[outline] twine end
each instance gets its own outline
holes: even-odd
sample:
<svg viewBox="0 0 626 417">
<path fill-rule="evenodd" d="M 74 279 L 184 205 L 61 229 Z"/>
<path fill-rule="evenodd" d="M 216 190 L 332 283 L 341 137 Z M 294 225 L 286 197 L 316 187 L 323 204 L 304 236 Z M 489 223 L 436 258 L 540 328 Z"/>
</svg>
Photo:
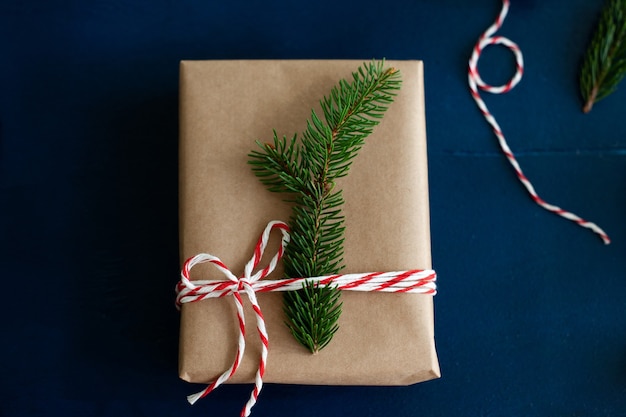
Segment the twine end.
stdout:
<svg viewBox="0 0 626 417">
<path fill-rule="evenodd" d="M 189 395 L 187 397 L 187 401 L 192 405 L 194 405 L 196 401 L 202 397 L 202 392 L 200 392 L 195 394 Z"/>
</svg>

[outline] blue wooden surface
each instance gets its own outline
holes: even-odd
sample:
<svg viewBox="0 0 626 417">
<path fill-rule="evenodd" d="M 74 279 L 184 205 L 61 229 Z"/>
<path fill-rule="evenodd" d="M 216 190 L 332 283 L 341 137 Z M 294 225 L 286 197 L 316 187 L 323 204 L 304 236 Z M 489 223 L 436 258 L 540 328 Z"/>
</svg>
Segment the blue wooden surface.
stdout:
<svg viewBox="0 0 626 417">
<path fill-rule="evenodd" d="M 409 387 L 325 387 L 266 385 L 254 416 L 626 416 L 626 124 L 624 120 L 626 84 L 583 116 L 577 85 L 578 67 L 603 1 L 515 0 L 501 33 L 518 43 L 524 52 L 526 72 L 521 84 L 507 95 L 484 97 L 505 132 L 526 173 L 545 199 L 600 224 L 614 240 L 606 247 L 595 235 L 536 207 L 516 179 L 469 94 L 466 79 L 467 60 L 476 39 L 494 19 L 501 5 L 495 0 L 396 1 L 392 2 L 321 1 L 304 3 L 281 1 L 29 1 L 5 0 L 0 3 L 0 269 L 3 281 L 0 416 L 236 416 L 251 387 L 226 386 L 191 408 L 184 397 L 196 389 L 176 378 L 178 314 L 173 307 L 173 286 L 178 277 L 177 210 L 178 61 L 182 59 L 287 58 L 421 59 L 425 61 L 433 259 L 441 280 L 436 302 L 436 337 L 443 378 Z M 488 48 L 479 67 L 486 81 L 503 82 L 513 73 L 513 57 L 501 47 Z"/>
</svg>

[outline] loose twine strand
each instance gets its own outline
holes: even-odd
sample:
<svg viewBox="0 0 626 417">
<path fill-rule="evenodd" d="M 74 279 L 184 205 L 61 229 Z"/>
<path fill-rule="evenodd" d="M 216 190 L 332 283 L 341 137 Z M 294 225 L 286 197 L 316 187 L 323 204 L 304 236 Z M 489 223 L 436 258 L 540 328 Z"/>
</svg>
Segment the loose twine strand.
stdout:
<svg viewBox="0 0 626 417">
<path fill-rule="evenodd" d="M 576 215 L 557 206 L 548 203 L 539 196 L 531 183 L 525 175 L 510 148 L 499 125 L 480 96 L 479 89 L 494 94 L 503 94 L 508 92 L 520 82 L 524 71 L 523 58 L 521 51 L 517 44 L 505 37 L 499 36 L 493 36 L 501 27 L 508 12 L 510 4 L 510 0 L 503 0 L 502 8 L 496 20 L 479 38 L 473 50 L 469 63 L 468 80 L 472 96 L 483 115 L 492 128 L 502 151 L 515 171 L 519 180 L 524 186 L 535 203 L 547 210 L 571 221 L 582 227 L 590 229 L 599 236 L 605 244 L 610 244 L 610 239 L 606 233 L 594 223 L 585 220 Z M 508 82 L 500 86 L 492 86 L 484 82 L 481 78 L 477 68 L 478 60 L 483 49 L 491 45 L 503 45 L 514 54 L 516 62 L 516 72 Z"/>
<path fill-rule="evenodd" d="M 261 341 L 261 355 L 255 377 L 254 388 L 248 401 L 240 413 L 242 417 L 248 417 L 257 401 L 263 384 L 263 378 L 267 364 L 269 339 L 262 312 L 256 296 L 256 292 L 291 291 L 302 289 L 304 282 L 314 282 L 320 285 L 336 285 L 340 290 L 436 294 L 436 273 L 432 270 L 411 270 L 391 272 L 383 272 L 348 274 L 338 274 L 329 276 L 260 281 L 273 271 L 280 260 L 290 239 L 288 225 L 279 221 L 271 221 L 267 226 L 256 244 L 253 256 L 244 267 L 243 277 L 236 277 L 219 258 L 209 254 L 202 253 L 190 258 L 184 263 L 181 273 L 181 278 L 176 287 L 176 304 L 179 309 L 185 303 L 201 301 L 210 298 L 217 298 L 233 295 L 239 326 L 237 351 L 232 365 L 214 381 L 201 391 L 186 398 L 192 404 L 207 395 L 234 375 L 242 360 L 245 349 L 245 320 L 241 293 L 247 294 L 255 314 L 258 333 Z M 228 279 L 223 281 L 209 280 L 190 280 L 190 271 L 194 266 L 207 262 L 215 266 Z M 280 248 L 266 267 L 254 273 L 262 257 L 273 229 L 279 230 L 282 235 Z"/>
</svg>

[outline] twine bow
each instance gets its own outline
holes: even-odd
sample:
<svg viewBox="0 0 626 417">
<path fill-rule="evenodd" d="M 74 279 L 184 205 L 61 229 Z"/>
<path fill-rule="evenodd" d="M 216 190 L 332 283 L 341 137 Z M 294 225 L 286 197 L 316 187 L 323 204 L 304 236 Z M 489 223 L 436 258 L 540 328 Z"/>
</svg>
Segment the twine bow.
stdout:
<svg viewBox="0 0 626 417">
<path fill-rule="evenodd" d="M 220 259 L 210 254 L 202 253 L 191 258 L 186 261 L 181 272 L 181 280 L 177 286 L 177 297 L 176 301 L 179 308 L 182 303 L 197 301 L 211 297 L 221 297 L 232 294 L 235 302 L 239 324 L 239 331 L 237 352 L 231 367 L 222 374 L 213 382 L 200 392 L 187 396 L 188 401 L 193 404 L 199 399 L 207 395 L 234 375 L 243 357 L 245 349 L 245 320 L 241 293 L 245 293 L 248 297 L 255 313 L 257 329 L 262 343 L 261 357 L 255 379 L 255 386 L 248 401 L 242 411 L 241 416 L 249 416 L 252 408 L 257 400 L 263 384 L 262 379 L 265 371 L 268 351 L 268 336 L 262 312 L 258 303 L 253 284 L 266 277 L 273 271 L 284 252 L 286 246 L 290 239 L 288 226 L 284 223 L 279 221 L 272 221 L 267 225 L 256 246 L 252 257 L 245 266 L 243 277 L 237 278 Z M 211 263 L 228 278 L 228 281 L 198 281 L 192 282 L 189 278 L 190 271 L 193 266 L 207 262 Z M 281 246 L 266 268 L 252 274 L 253 270 L 257 267 L 264 253 L 271 231 L 276 228 L 282 232 Z"/>
</svg>

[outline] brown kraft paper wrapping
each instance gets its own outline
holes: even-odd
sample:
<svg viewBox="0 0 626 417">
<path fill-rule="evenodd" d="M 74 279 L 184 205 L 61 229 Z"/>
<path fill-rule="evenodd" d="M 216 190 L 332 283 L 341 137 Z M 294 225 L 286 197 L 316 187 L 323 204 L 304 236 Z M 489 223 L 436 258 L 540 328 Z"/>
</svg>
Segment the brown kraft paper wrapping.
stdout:
<svg viewBox="0 0 626 417">
<path fill-rule="evenodd" d="M 319 101 L 342 78 L 348 79 L 364 61 L 182 61 L 180 72 L 180 262 L 203 251 L 218 256 L 236 276 L 241 274 L 265 225 L 271 220 L 289 221 L 290 206 L 282 201 L 283 195 L 269 192 L 253 174 L 248 163 L 248 153 L 256 147 L 255 140 L 271 142 L 275 128 L 279 136 L 291 136 L 304 130 L 312 108 L 320 114 Z M 344 189 L 345 238 L 344 273 L 431 269 L 428 192 L 422 61 L 387 61 L 386 65 L 400 69 L 403 83 L 397 97 L 356 158 L 348 175 L 337 182 Z M 363 293 L 343 291 L 343 309 L 339 330 L 330 344 L 317 355 L 312 355 L 295 341 L 285 326 L 281 293 L 265 293 L 258 296 L 269 334 L 269 354 L 264 381 L 280 383 L 346 385 L 405 385 L 440 377 L 434 342 L 432 296 L 419 294 Z M 233 299 L 228 297 L 183 304 L 181 315 L 179 374 L 185 381 L 209 383 L 231 366 L 236 353 L 238 326 Z M 252 310 L 246 301 L 246 352 L 239 369 L 229 383 L 252 382 L 259 362 L 261 347 Z M 225 279 L 211 265 L 201 265 L 192 270 L 191 279 Z M 279 233 L 275 232 L 266 253 L 273 255 L 278 245 Z M 280 279 L 282 269 L 274 272 L 268 279 Z"/>
</svg>

